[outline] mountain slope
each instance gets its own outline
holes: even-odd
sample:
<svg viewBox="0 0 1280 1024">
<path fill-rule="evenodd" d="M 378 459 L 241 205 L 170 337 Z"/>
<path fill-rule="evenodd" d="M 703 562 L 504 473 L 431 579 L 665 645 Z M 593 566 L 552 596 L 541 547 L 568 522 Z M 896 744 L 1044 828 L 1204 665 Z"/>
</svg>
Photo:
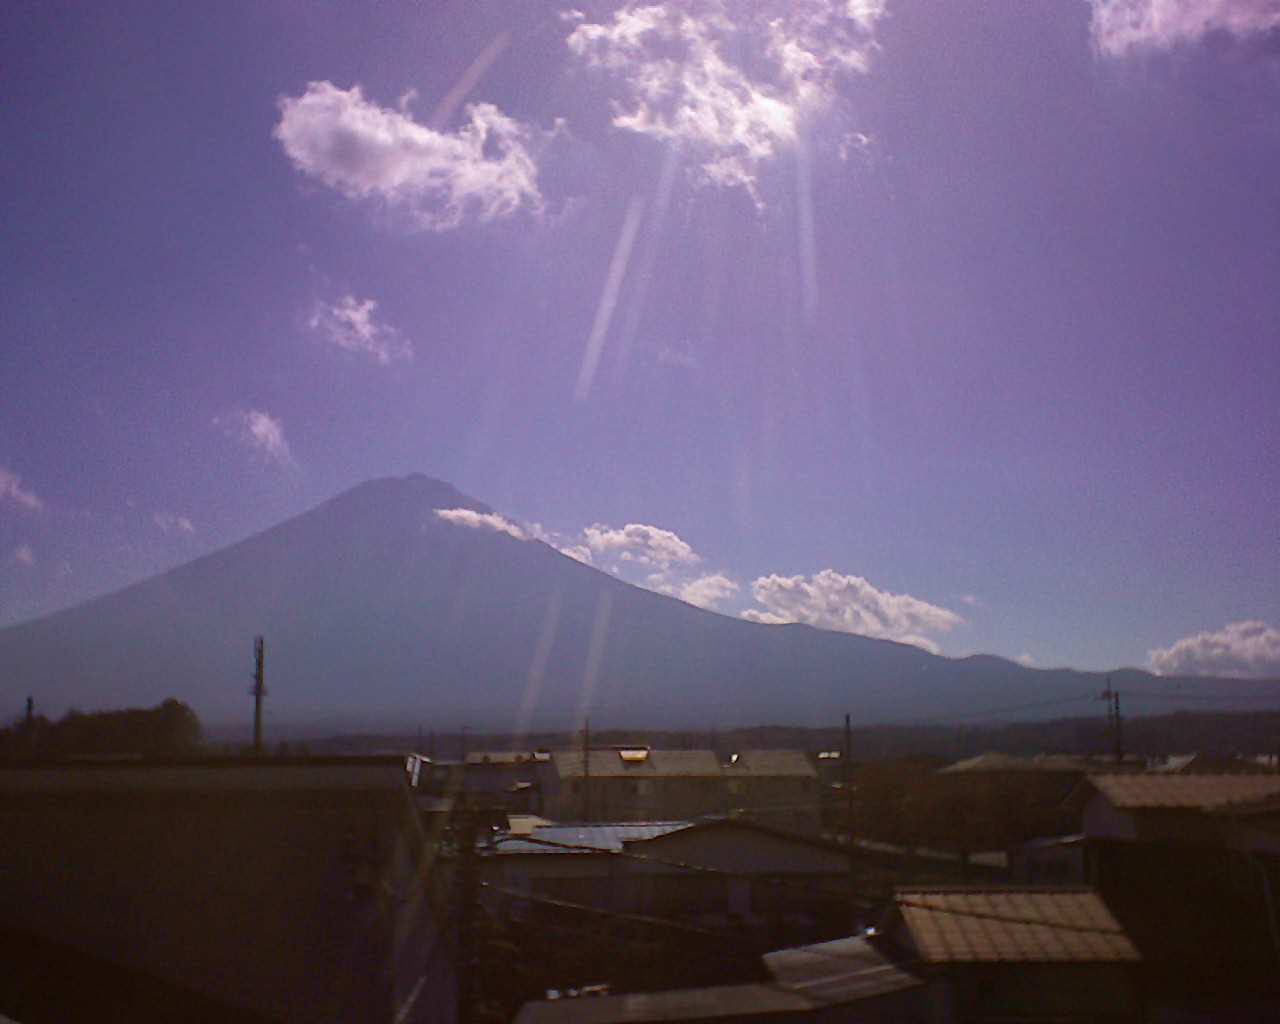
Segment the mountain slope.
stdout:
<svg viewBox="0 0 1280 1024">
<path fill-rule="evenodd" d="M 376 728 L 392 726 L 562 728 L 587 706 L 600 724 L 687 725 L 835 722 L 847 710 L 861 722 L 971 715 L 980 709 L 1027 705 L 1024 715 L 1067 713 L 1048 702 L 1076 699 L 1075 713 L 1104 686 L 1103 676 L 1066 670 L 1033 670 L 999 658 L 946 659 L 897 643 L 797 626 L 766 626 L 718 615 L 636 587 L 568 558 L 545 544 L 443 522 L 435 508 L 490 509 L 442 482 L 416 475 L 370 482 L 240 543 L 84 605 L 0 631 L 0 665 L 15 703 L 30 692 L 46 712 L 151 703 L 177 695 L 212 723 L 248 719 L 251 640 L 256 633 L 267 636 L 268 720 L 298 728 L 324 724 Z M 1175 684 L 1129 670 L 1126 683 Z"/>
</svg>

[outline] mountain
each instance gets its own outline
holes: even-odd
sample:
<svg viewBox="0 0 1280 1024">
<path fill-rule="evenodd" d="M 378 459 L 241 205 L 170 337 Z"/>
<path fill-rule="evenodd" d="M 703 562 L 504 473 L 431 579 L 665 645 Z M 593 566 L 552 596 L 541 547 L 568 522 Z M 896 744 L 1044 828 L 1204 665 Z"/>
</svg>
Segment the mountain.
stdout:
<svg viewBox="0 0 1280 1024">
<path fill-rule="evenodd" d="M 600 725 L 723 726 L 765 723 L 831 724 L 848 710 L 859 723 L 937 717 L 979 718 L 985 709 L 1010 709 L 1005 718 L 1092 712 L 1087 701 L 1106 686 L 1103 674 L 1029 668 L 991 655 L 949 660 L 908 645 L 794 625 L 761 625 L 703 610 L 631 585 L 565 556 L 546 544 L 443 521 L 435 509 L 493 510 L 440 481 L 416 475 L 369 482 L 242 542 L 91 602 L 0 631 L 0 669 L 15 706 L 30 692 L 45 713 L 155 703 L 172 695 L 192 705 L 211 724 L 248 720 L 252 637 L 266 636 L 267 722 L 279 730 L 327 727 L 364 728 L 564 728 L 585 707 Z M 1175 693 L 1182 682 L 1125 669 L 1112 682 Z M 1197 679 L 1193 685 L 1202 692 L 1216 681 Z"/>
</svg>

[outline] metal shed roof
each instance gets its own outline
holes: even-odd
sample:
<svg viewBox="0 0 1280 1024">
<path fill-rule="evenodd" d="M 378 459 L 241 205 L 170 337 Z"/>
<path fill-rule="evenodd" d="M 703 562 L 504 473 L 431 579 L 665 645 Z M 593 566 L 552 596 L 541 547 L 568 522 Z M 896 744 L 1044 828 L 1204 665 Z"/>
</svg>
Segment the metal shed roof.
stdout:
<svg viewBox="0 0 1280 1024">
<path fill-rule="evenodd" d="M 563 825 L 536 827 L 526 836 L 510 836 L 498 839 L 494 851 L 501 854 L 543 854 L 609 852 L 621 851 L 626 843 L 648 840 L 690 827 L 693 823 L 686 821 L 669 822 Z"/>
</svg>

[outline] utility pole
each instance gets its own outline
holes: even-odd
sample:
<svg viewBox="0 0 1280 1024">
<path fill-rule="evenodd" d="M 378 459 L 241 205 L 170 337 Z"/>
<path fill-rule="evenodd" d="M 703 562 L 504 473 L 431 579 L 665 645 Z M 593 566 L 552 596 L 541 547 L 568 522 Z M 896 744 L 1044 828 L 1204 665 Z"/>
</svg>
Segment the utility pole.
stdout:
<svg viewBox="0 0 1280 1024">
<path fill-rule="evenodd" d="M 31 695 L 26 698 L 26 726 L 28 730 L 33 726 L 34 718 L 34 699 Z"/>
<path fill-rule="evenodd" d="M 265 685 L 264 668 L 264 638 L 260 635 L 255 637 L 254 644 L 254 656 L 255 664 L 254 677 L 254 685 L 250 692 L 255 701 L 253 748 L 254 756 L 262 757 L 262 705 L 267 692 Z"/>
<path fill-rule="evenodd" d="M 582 803 L 583 815 L 582 820 L 585 822 L 590 821 L 590 769 L 589 765 L 590 743 L 590 729 L 589 716 L 584 719 L 583 740 L 583 775 L 582 782 L 583 786 Z"/>
<path fill-rule="evenodd" d="M 1115 763 L 1119 765 L 1123 759 L 1122 723 L 1119 692 L 1112 688 L 1109 675 L 1107 681 L 1107 687 L 1099 697 L 1108 703 L 1108 724 L 1113 737 Z"/>
</svg>

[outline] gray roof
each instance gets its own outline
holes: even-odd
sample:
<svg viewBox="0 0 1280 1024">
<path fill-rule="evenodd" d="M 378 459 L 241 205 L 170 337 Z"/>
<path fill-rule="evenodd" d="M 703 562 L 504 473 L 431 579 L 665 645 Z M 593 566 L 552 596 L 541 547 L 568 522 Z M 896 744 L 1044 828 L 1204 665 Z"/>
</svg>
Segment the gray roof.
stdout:
<svg viewBox="0 0 1280 1024">
<path fill-rule="evenodd" d="M 643 778 L 668 777 L 717 777 L 721 775 L 721 768 L 715 753 L 709 750 L 652 750 L 642 761 L 624 761 L 619 751 L 614 749 L 594 749 L 589 752 L 589 772 L 593 778 L 620 777 Z M 561 779 L 581 778 L 583 774 L 583 755 L 581 750 L 555 751 L 551 757 Z"/>
<path fill-rule="evenodd" d="M 497 840 L 493 851 L 500 854 L 544 854 L 602 852 L 620 852 L 626 843 L 648 840 L 690 827 L 692 823 L 687 821 L 537 826 L 529 836 L 507 836 Z M 590 850 L 575 849 L 589 846 Z"/>
<path fill-rule="evenodd" d="M 778 982 L 823 1002 L 834 1003 L 850 1002 L 911 988 L 922 984 L 920 979 L 888 959 L 862 937 L 849 937 L 802 947 L 780 950 L 764 954 L 764 964 Z"/>
<path fill-rule="evenodd" d="M 736 760 L 724 766 L 725 774 L 731 776 L 780 776 L 816 778 L 816 770 L 806 755 L 801 751 L 782 749 L 743 750 L 738 754 Z"/>
<path fill-rule="evenodd" d="M 815 1003 L 801 995 L 776 986 L 763 984 L 746 984 L 670 991 L 530 1002 L 525 1004 L 515 1019 L 516 1024 L 642 1024 L 649 1022 L 690 1021 L 731 1017 L 736 1019 L 753 1015 L 801 1013 L 815 1009 Z"/>
</svg>

